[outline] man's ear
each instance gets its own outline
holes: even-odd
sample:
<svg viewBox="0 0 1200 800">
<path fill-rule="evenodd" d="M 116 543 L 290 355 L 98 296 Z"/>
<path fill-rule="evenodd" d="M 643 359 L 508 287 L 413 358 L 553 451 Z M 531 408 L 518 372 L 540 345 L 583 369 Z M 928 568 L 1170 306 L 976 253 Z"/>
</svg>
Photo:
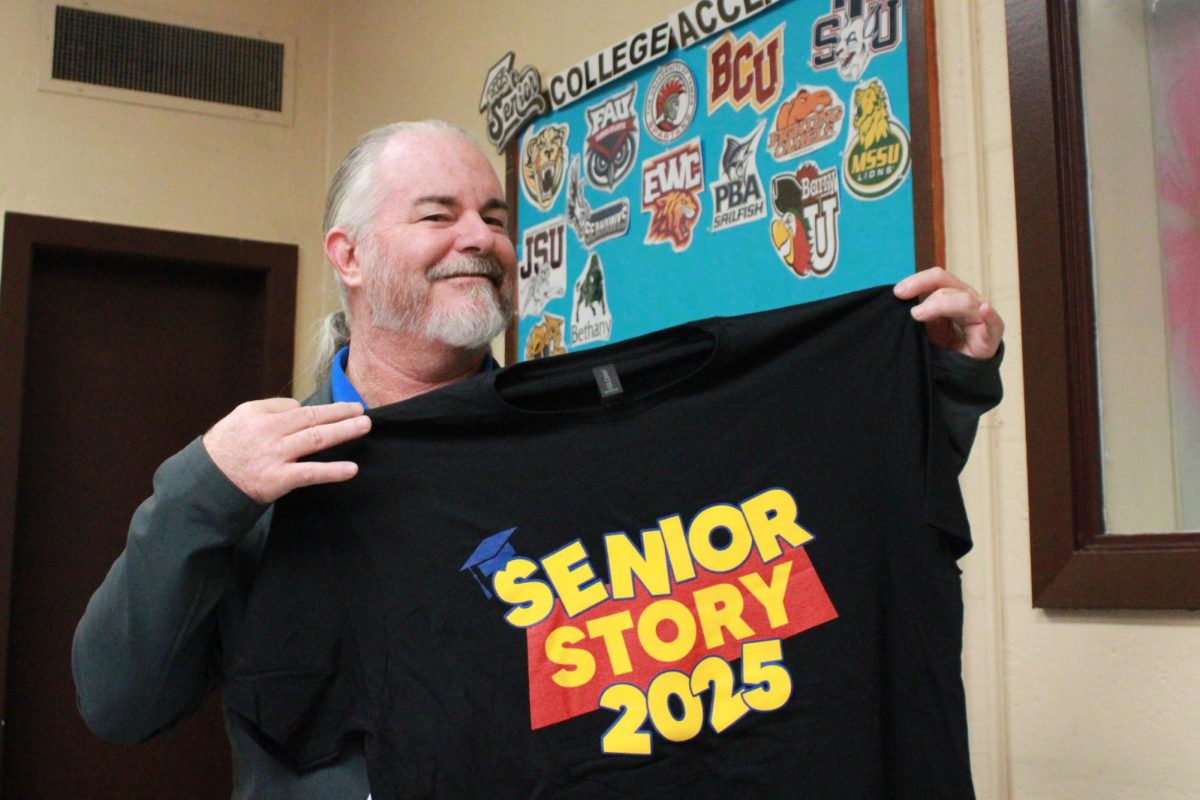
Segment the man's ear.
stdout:
<svg viewBox="0 0 1200 800">
<path fill-rule="evenodd" d="M 342 227 L 334 227 L 326 235 L 324 243 L 324 249 L 327 259 L 338 273 L 341 283 L 347 288 L 361 286 L 363 281 L 362 270 L 354 237 Z"/>
</svg>

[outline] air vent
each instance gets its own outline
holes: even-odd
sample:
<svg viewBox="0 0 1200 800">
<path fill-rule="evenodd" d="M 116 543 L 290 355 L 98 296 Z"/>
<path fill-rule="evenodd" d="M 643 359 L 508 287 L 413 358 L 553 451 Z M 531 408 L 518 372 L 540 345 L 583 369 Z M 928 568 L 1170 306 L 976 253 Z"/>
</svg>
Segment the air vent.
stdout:
<svg viewBox="0 0 1200 800">
<path fill-rule="evenodd" d="M 117 90 L 113 98 L 186 109 L 187 100 L 227 107 L 235 115 L 275 121 L 285 112 L 290 112 L 286 82 L 290 54 L 285 41 L 187 26 L 163 19 L 153 20 L 93 9 L 90 1 L 87 8 L 53 5 L 51 79 L 45 87 L 57 91 L 72 91 L 105 97 L 104 90 Z M 162 97 L 166 102 L 153 100 L 150 96 Z M 103 87 L 99 92 L 89 87 Z"/>
</svg>

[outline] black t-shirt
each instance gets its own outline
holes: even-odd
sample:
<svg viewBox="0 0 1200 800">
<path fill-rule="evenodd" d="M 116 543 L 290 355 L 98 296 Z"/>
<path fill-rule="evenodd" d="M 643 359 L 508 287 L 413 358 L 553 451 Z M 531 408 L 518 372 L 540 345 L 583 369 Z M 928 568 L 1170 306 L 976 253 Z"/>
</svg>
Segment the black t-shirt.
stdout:
<svg viewBox="0 0 1200 800">
<path fill-rule="evenodd" d="M 295 491 L 276 503 L 272 532 L 230 660 L 225 701 L 256 728 L 267 745 L 302 768 L 332 759 L 347 738 L 364 737 L 374 798 L 922 798 L 972 798 L 960 667 L 962 608 L 957 558 L 971 547 L 950 440 L 933 404 L 924 330 L 886 287 L 774 311 L 696 322 L 612 345 L 490 373 L 402 403 L 374 409 L 371 434 L 320 456 L 357 461 L 361 472 L 352 481 Z"/>
</svg>

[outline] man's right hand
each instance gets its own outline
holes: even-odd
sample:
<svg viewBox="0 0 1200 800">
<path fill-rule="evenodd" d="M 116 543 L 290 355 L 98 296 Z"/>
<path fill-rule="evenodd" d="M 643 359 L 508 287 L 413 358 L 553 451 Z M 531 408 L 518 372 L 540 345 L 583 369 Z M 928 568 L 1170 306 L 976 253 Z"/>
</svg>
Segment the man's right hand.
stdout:
<svg viewBox="0 0 1200 800">
<path fill-rule="evenodd" d="M 359 403 L 343 402 L 323 405 L 301 406 L 298 401 L 288 398 L 271 398 L 241 404 L 212 427 L 203 437 L 203 446 L 221 472 L 245 494 L 261 503 L 271 503 L 297 487 L 347 480 L 357 474 L 357 464 L 345 461 L 335 462 L 297 461 L 303 457 L 366 434 L 372 424 Z"/>
</svg>

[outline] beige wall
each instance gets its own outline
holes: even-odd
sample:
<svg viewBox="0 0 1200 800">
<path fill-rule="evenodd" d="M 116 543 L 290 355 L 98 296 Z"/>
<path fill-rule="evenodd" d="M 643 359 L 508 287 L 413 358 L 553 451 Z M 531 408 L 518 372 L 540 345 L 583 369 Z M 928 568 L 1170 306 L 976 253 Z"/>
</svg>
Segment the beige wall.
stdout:
<svg viewBox="0 0 1200 800">
<path fill-rule="evenodd" d="M 508 49 L 547 75 L 665 16 L 684 0 L 624 0 L 603 4 L 549 0 L 422 3 L 397 0 L 281 0 L 252 4 L 190 0 L 155 5 L 202 19 L 217 17 L 292 33 L 298 40 L 297 122 L 290 129 L 36 92 L 38 4 L 32 0 L 5 0 L 0 5 L 0 94 L 6 110 L 0 124 L 0 209 L 298 243 L 301 247 L 300 329 L 306 329 L 330 299 L 318 246 L 323 183 L 355 138 L 370 127 L 399 118 L 441 117 L 463 124 L 483 139 L 483 119 L 476 111 L 484 72 Z M 984 800 L 1179 800 L 1200 797 L 1200 684 L 1200 624 L 1195 614 L 1110 612 L 1048 613 L 1031 610 L 1019 310 L 1003 0 L 937 0 L 949 266 L 991 297 L 1008 322 L 1007 400 L 985 420 L 963 484 L 976 534 L 976 550 L 964 560 L 967 616 L 965 660 L 974 765 L 979 794 Z"/>
<path fill-rule="evenodd" d="M 289 0 L 243 3 L 230 0 L 124 3 L 119 7 L 134 15 L 166 14 L 186 24 L 263 29 L 291 34 L 296 39 L 295 124 L 286 126 L 39 91 L 42 66 L 46 63 L 41 26 L 43 3 L 38 0 L 0 1 L 0 110 L 0 210 L 288 243 L 300 244 L 298 328 L 309 325 L 323 302 L 317 287 L 325 275 L 319 247 L 325 173 L 328 101 L 329 5 L 327 1 Z M 307 355 L 303 346 L 297 351 L 297 364 Z"/>
</svg>

